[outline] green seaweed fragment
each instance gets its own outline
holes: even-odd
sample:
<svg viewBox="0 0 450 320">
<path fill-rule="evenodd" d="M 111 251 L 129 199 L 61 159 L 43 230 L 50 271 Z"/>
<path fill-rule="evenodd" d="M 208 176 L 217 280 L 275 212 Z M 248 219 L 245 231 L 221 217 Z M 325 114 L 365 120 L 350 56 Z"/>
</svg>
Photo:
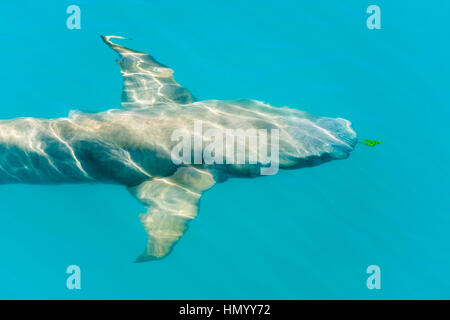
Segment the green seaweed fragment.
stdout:
<svg viewBox="0 0 450 320">
<path fill-rule="evenodd" d="M 378 144 L 382 144 L 381 143 L 380 141 L 365 139 L 366 140 L 359 142 L 367 146 L 374 147 Z"/>
</svg>

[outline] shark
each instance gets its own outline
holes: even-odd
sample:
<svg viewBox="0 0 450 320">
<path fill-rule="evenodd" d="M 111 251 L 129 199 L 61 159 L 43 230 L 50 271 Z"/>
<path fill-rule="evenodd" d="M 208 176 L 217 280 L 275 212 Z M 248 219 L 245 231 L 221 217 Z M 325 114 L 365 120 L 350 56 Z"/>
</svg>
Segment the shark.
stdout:
<svg viewBox="0 0 450 320">
<path fill-rule="evenodd" d="M 268 167 L 267 162 L 261 161 L 238 163 L 231 161 L 174 161 L 173 151 L 181 142 L 173 138 L 173 132 L 181 128 L 187 133 L 200 139 L 202 146 L 212 138 L 195 133 L 195 122 L 202 121 L 202 130 L 212 129 L 225 135 L 228 129 L 278 130 L 276 166 L 280 169 L 297 169 L 316 166 L 329 161 L 348 158 L 357 143 L 357 137 L 349 121 L 341 118 L 318 117 L 295 108 L 273 106 L 257 100 L 243 99 L 225 101 L 219 100 L 199 100 L 175 80 L 172 69 L 158 61 L 150 55 L 119 45 L 115 39 L 126 39 L 119 36 L 100 36 L 104 43 L 118 54 L 118 63 L 123 78 L 122 107 L 96 113 L 71 111 L 66 118 L 44 119 L 26 117 L 0 121 L 0 184 L 26 184 L 109 183 L 122 185 L 148 210 L 139 216 L 148 237 L 144 252 L 137 258 L 137 262 L 159 259 L 168 255 L 187 229 L 189 222 L 197 216 L 202 195 L 216 184 L 225 182 L 231 178 L 252 178 L 261 177 L 261 169 Z M 243 150 L 247 160 L 250 154 L 260 152 L 249 144 L 245 144 Z M 236 150 L 238 142 L 233 141 L 230 147 Z M 184 145 L 196 152 L 190 143 Z"/>
</svg>

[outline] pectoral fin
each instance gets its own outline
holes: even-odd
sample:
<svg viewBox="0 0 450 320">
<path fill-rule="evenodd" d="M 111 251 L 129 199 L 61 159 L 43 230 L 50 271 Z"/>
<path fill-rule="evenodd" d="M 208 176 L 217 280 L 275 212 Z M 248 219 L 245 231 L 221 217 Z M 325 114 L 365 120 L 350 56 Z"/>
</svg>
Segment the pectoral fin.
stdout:
<svg viewBox="0 0 450 320">
<path fill-rule="evenodd" d="M 136 109 L 148 108 L 161 103 L 176 103 L 185 104 L 194 102 L 196 100 L 189 91 L 177 83 L 173 75 L 174 71 L 168 67 L 158 62 L 150 55 L 133 50 L 127 48 L 112 42 L 111 39 L 124 39 L 123 37 L 117 36 L 102 36 L 102 40 L 110 47 L 119 54 L 121 58 L 118 61 L 124 81 L 124 86 L 122 94 L 122 104 L 124 108 L 138 108 Z"/>
<path fill-rule="evenodd" d="M 137 262 L 147 261 L 164 257 L 171 251 L 172 247 L 184 233 L 186 231 L 188 221 L 195 218 L 197 214 L 199 201 L 203 191 L 207 190 L 215 184 L 215 179 L 212 173 L 206 170 L 202 170 L 191 167 L 181 167 L 172 176 L 163 178 L 156 178 L 129 189 L 131 193 L 145 205 L 148 209 L 147 213 L 139 215 L 141 220 L 148 235 L 148 241 L 147 246 L 143 254 L 137 258 Z"/>
</svg>

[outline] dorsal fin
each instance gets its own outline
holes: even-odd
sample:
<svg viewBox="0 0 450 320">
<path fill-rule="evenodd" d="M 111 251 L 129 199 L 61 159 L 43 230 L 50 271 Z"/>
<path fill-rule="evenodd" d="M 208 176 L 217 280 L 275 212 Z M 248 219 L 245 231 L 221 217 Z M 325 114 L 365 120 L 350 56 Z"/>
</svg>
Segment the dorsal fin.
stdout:
<svg viewBox="0 0 450 320">
<path fill-rule="evenodd" d="M 157 61 L 150 55 L 132 50 L 114 43 L 109 40 L 113 38 L 122 39 L 126 39 L 119 36 L 101 36 L 102 40 L 109 46 L 119 54 L 121 58 L 118 61 L 124 80 L 124 85 L 122 95 L 122 104 L 124 108 L 137 108 L 139 109 L 152 107 L 154 105 L 164 103 L 174 103 L 185 104 L 194 102 L 195 100 L 191 93 L 176 82 L 173 76 L 173 70 Z"/>
</svg>

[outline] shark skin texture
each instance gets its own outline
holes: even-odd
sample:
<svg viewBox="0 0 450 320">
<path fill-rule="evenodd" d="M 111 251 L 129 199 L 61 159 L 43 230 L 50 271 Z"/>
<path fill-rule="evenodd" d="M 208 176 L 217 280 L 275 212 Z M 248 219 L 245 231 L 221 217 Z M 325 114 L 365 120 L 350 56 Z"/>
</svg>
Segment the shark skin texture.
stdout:
<svg viewBox="0 0 450 320">
<path fill-rule="evenodd" d="M 181 128 L 193 136 L 196 121 L 202 120 L 203 131 L 214 129 L 225 134 L 226 129 L 279 129 L 279 156 L 277 162 L 280 169 L 296 169 L 315 166 L 331 160 L 347 158 L 357 143 L 356 133 L 352 129 L 348 120 L 318 117 L 299 110 L 285 107 L 275 107 L 259 101 L 245 99 L 229 101 L 212 100 L 202 101 L 195 99 L 191 93 L 176 82 L 173 76 L 173 70 L 155 60 L 152 56 L 126 48 L 111 41 L 119 36 L 101 36 L 102 40 L 120 56 L 118 62 L 123 78 L 122 109 L 113 109 L 98 113 L 70 112 L 68 117 L 55 119 L 22 118 L 0 121 L 0 184 L 13 184 L 112 183 L 122 185 L 148 209 L 139 217 L 148 235 L 148 242 L 144 251 L 135 261 L 140 262 L 162 258 L 171 252 L 173 246 L 185 232 L 189 221 L 196 217 L 201 196 L 209 188 L 230 178 L 251 178 L 260 176 L 260 170 L 266 165 L 260 162 L 249 164 L 219 163 L 175 164 L 171 156 L 172 149 L 180 142 L 172 140 L 172 132 Z M 248 154 L 259 151 L 247 146 L 245 150 Z M 208 139 L 203 135 L 202 142 L 206 144 Z"/>
</svg>

